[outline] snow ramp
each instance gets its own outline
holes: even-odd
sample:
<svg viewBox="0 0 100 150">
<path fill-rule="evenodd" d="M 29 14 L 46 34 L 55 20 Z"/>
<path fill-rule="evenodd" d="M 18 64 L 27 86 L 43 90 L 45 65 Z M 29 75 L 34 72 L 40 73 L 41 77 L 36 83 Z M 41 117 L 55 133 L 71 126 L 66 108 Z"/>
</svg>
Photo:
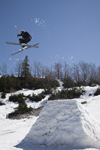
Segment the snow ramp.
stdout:
<svg viewBox="0 0 100 150">
<path fill-rule="evenodd" d="M 36 122 L 32 127 L 29 132 L 26 136 L 17 147 L 19 148 L 23 148 L 23 150 L 68 150 L 79 149 L 92 148 L 96 148 L 100 149 L 100 125 L 88 112 L 84 107 L 84 106 L 77 101 L 75 100 L 56 100 L 52 101 L 48 101 L 47 103 L 42 110 L 39 117 Z"/>
</svg>

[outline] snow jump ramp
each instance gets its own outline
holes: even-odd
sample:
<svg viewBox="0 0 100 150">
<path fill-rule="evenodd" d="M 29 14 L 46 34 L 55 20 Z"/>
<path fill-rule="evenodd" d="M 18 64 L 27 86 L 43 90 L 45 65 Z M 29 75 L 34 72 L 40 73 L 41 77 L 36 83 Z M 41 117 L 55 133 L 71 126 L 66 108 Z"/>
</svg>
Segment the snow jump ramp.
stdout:
<svg viewBox="0 0 100 150">
<path fill-rule="evenodd" d="M 28 134 L 26 136 L 16 147 L 21 148 L 23 148 L 23 150 L 70 150 L 77 149 L 92 148 L 96 148 L 100 149 L 100 125 L 88 112 L 84 107 L 84 106 L 75 100 L 55 100 L 53 101 L 48 101 L 47 103 L 42 110 L 39 117 L 36 122 L 32 127 Z"/>
</svg>

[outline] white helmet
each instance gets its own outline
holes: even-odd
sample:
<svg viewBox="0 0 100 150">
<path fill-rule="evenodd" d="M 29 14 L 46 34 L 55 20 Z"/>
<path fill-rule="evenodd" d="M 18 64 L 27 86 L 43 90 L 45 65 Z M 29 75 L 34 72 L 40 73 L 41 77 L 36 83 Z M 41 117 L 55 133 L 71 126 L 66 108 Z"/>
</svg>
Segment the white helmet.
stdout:
<svg viewBox="0 0 100 150">
<path fill-rule="evenodd" d="M 19 32 L 22 33 L 26 31 L 22 30 Z"/>
</svg>

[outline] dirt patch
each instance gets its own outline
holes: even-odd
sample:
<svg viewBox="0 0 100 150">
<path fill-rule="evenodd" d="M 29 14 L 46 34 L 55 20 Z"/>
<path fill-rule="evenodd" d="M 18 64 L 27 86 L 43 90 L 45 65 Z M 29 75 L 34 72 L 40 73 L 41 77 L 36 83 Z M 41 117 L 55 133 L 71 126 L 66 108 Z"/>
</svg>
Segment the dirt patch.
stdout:
<svg viewBox="0 0 100 150">
<path fill-rule="evenodd" d="M 18 119 L 31 118 L 33 116 L 39 116 L 40 113 L 43 107 L 39 107 L 41 108 L 34 109 L 30 112 L 22 114 L 17 114 L 19 115 L 9 117 L 9 119 Z M 9 116 L 5 117 L 8 118 L 8 117 Z"/>
</svg>

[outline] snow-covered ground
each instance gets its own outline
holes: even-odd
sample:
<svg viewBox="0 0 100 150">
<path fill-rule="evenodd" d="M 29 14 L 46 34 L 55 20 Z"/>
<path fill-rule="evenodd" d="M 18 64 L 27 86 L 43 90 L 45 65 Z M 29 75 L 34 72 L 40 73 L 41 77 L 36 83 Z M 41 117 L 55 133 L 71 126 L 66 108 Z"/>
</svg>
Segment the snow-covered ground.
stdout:
<svg viewBox="0 0 100 150">
<path fill-rule="evenodd" d="M 52 101 L 46 102 L 48 99 L 49 96 L 39 102 L 38 103 L 34 102 L 33 103 L 28 100 L 26 101 L 28 106 L 32 106 L 33 108 L 37 108 L 44 105 L 45 105 L 43 109 L 41 112 L 39 117 L 31 116 L 31 118 L 27 119 L 14 120 L 6 119 L 6 115 L 14 110 L 18 105 L 17 103 L 10 102 L 8 101 L 9 97 L 12 94 L 7 94 L 6 99 L 2 100 L 6 105 L 0 106 L 0 150 L 49 150 L 53 149 L 58 150 L 77 150 L 75 149 L 82 150 L 99 150 L 100 148 L 100 114 L 100 96 L 94 96 L 94 93 L 98 87 L 99 86 L 91 87 L 88 86 L 83 88 L 87 92 L 79 98 L 78 99 L 57 101 Z M 44 89 L 34 90 L 36 91 L 26 89 L 22 89 L 14 94 L 23 93 L 26 95 L 32 94 L 33 93 L 37 94 L 41 93 Z M 87 103 L 83 105 L 80 103 L 84 101 L 87 101 Z M 60 90 L 63 88 L 61 83 L 59 89 Z M 46 106 L 45 103 L 47 102 L 47 103 Z M 88 95 L 91 94 L 91 96 Z"/>
</svg>

